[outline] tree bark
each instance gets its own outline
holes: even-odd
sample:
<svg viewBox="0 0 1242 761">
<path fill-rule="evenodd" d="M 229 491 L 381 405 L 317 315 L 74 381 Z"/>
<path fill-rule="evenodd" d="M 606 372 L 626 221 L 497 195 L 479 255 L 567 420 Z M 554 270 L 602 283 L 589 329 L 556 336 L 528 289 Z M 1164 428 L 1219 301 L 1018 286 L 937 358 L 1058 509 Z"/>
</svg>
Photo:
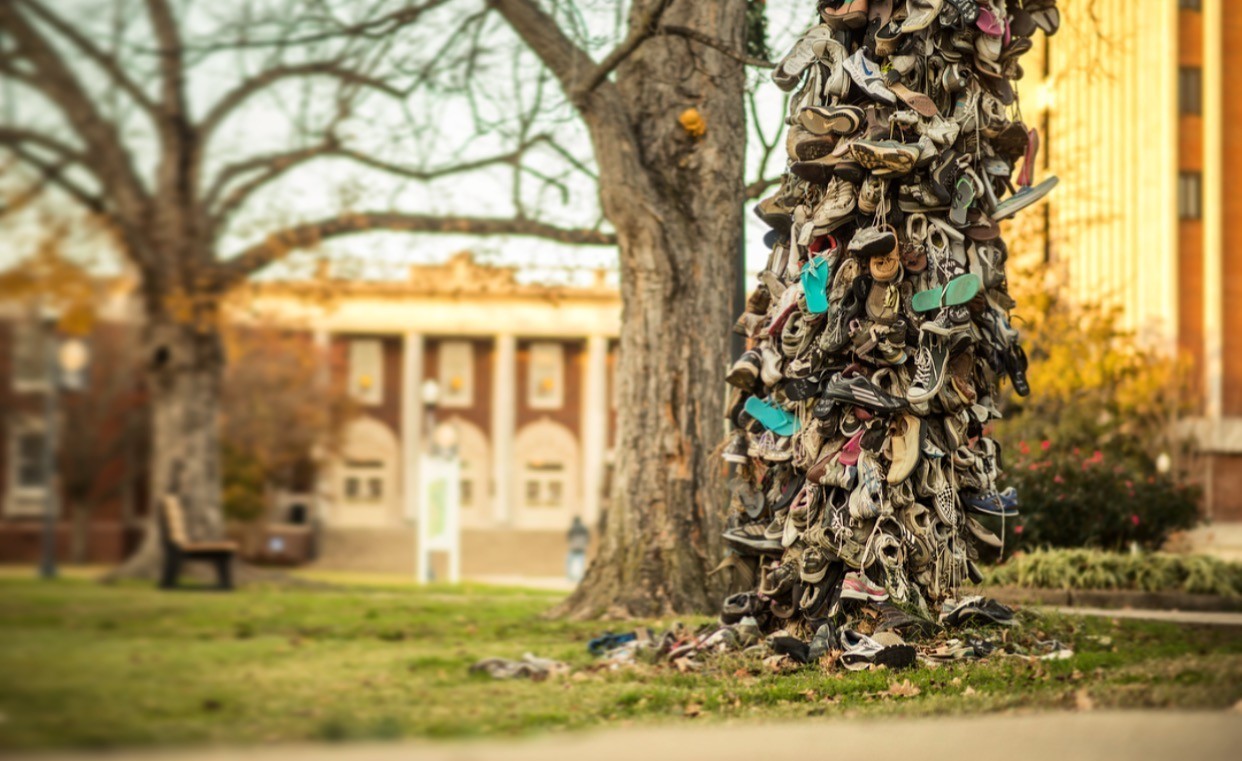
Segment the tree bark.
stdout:
<svg viewBox="0 0 1242 761">
<path fill-rule="evenodd" d="M 743 64 L 731 56 L 685 39 L 662 37 L 645 41 L 617 69 L 616 87 L 623 108 L 609 108 L 602 97 L 583 106 L 599 163 L 602 206 L 619 237 L 623 307 L 620 348 L 619 401 L 621 410 L 611 508 L 605 517 L 599 552 L 579 587 L 558 611 L 572 616 L 648 616 L 717 610 L 724 587 L 709 575 L 720 554 L 724 491 L 722 466 L 710 456 L 723 431 L 724 379 L 733 292 L 741 256 L 745 129 Z M 746 3 L 742 0 L 709 3 L 675 0 L 664 13 L 664 21 L 703 32 L 739 51 L 744 49 Z M 695 137 L 679 123 L 679 115 L 694 107 L 706 124 L 706 133 Z M 630 21 L 645 17 L 657 0 L 635 0 Z"/>
<path fill-rule="evenodd" d="M 189 538 L 200 541 L 222 539 L 225 531 L 222 513 L 219 417 L 224 360 L 221 335 L 214 311 L 191 318 L 160 313 L 151 316 L 149 309 L 145 350 L 146 374 L 151 407 L 152 447 L 150 467 L 150 517 L 141 547 L 107 578 L 156 578 L 163 558 L 156 519 L 160 498 L 171 493 L 181 500 Z"/>
</svg>

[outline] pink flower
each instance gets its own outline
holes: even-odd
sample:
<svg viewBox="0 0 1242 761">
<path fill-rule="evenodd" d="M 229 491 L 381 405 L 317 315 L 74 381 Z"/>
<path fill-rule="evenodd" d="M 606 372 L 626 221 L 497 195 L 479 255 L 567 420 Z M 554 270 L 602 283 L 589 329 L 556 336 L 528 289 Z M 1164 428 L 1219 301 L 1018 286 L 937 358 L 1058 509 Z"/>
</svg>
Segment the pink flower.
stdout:
<svg viewBox="0 0 1242 761">
<path fill-rule="evenodd" d="M 1131 514 L 1131 521 L 1134 526 L 1138 526 L 1140 523 L 1140 517 L 1136 514 Z"/>
<path fill-rule="evenodd" d="M 1030 455 L 1030 448 L 1025 441 L 1020 441 L 1018 446 L 1019 452 L 1023 455 Z"/>
<path fill-rule="evenodd" d="M 1042 450 L 1047 451 L 1051 446 L 1051 441 L 1046 439 L 1041 441 L 1040 445 Z"/>
<path fill-rule="evenodd" d="M 1060 484 L 1060 483 L 1064 483 L 1064 480 L 1062 476 L 1058 474 L 1054 476 L 1054 482 Z"/>
<path fill-rule="evenodd" d="M 1080 448 L 1076 447 L 1072 450 L 1073 455 L 1078 456 L 1082 453 L 1081 452 Z"/>
<path fill-rule="evenodd" d="M 1132 480 L 1127 479 L 1124 483 L 1127 488 L 1128 489 L 1132 492 L 1134 488 L 1134 484 Z"/>
<path fill-rule="evenodd" d="M 1019 534 L 1023 533 L 1024 527 L 1021 525 L 1016 525 L 1013 530 L 1015 534 Z"/>
</svg>

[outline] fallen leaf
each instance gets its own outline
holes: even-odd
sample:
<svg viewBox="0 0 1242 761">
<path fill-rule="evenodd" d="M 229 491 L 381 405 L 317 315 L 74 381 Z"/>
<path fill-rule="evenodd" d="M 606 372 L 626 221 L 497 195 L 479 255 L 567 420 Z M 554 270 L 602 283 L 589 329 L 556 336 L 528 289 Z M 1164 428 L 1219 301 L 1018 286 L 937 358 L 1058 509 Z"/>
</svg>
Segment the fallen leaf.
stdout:
<svg viewBox="0 0 1242 761">
<path fill-rule="evenodd" d="M 1070 674 L 1070 679 L 1073 681 L 1078 681 L 1084 678 L 1084 674 L 1080 670 L 1076 669 Z"/>
<path fill-rule="evenodd" d="M 921 692 L 920 688 L 912 684 L 908 678 L 900 682 L 891 682 L 886 694 L 893 697 L 913 697 L 919 695 Z"/>
<path fill-rule="evenodd" d="M 696 703 L 690 703 L 685 706 L 683 713 L 687 718 L 694 718 L 699 716 L 702 712 L 702 706 Z"/>
<path fill-rule="evenodd" d="M 809 701 L 815 701 L 817 693 L 813 689 L 809 689 L 800 693 Z"/>
<path fill-rule="evenodd" d="M 962 683 L 961 677 L 954 677 L 950 683 L 955 686 L 960 686 Z"/>
<path fill-rule="evenodd" d="M 972 696 L 978 693 L 976 691 L 972 686 L 967 686 L 962 693 L 963 696 Z"/>
<path fill-rule="evenodd" d="M 1075 705 L 1077 710 L 1082 711 L 1089 711 L 1093 710 L 1095 705 L 1093 700 L 1085 689 L 1080 689 L 1075 692 Z"/>
</svg>

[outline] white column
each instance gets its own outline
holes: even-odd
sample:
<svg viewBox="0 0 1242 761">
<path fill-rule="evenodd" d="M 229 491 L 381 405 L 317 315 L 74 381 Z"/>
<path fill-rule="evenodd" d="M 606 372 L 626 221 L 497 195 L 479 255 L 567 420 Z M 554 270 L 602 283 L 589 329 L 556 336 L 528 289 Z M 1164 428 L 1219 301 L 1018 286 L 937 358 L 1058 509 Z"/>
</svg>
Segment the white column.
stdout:
<svg viewBox="0 0 1242 761">
<path fill-rule="evenodd" d="M 1203 92 L 1204 165 L 1203 180 L 1204 282 L 1204 327 L 1206 387 L 1206 412 L 1213 442 L 1223 410 L 1223 288 L 1223 142 L 1222 131 L 1224 126 L 1222 48 L 1222 0 L 1206 0 L 1203 4 L 1203 35 L 1204 47 Z"/>
<path fill-rule="evenodd" d="M 516 423 L 517 391 L 516 366 L 516 337 L 502 334 L 495 337 L 495 348 L 492 391 L 491 430 L 493 461 L 493 513 L 496 524 L 501 527 L 510 525 L 512 520 L 513 477 L 512 464 L 514 458 L 513 443 Z"/>
<path fill-rule="evenodd" d="M 413 522 L 418 514 L 418 479 L 423 445 L 423 403 L 420 391 L 423 379 L 424 365 L 424 338 L 420 333 L 406 332 L 403 337 L 401 388 L 401 459 L 403 510 L 405 519 Z"/>
<path fill-rule="evenodd" d="M 333 464 L 325 458 L 323 448 L 316 446 L 314 458 L 316 465 L 314 493 L 312 497 L 312 510 L 320 525 L 326 527 L 330 522 L 330 516 L 334 492 L 331 484 Z M 330 356 L 332 335 L 329 330 L 321 326 L 316 326 L 312 332 L 312 343 L 315 350 L 319 355 L 319 362 L 316 368 L 316 380 L 326 388 L 330 382 L 331 366 Z"/>
<path fill-rule="evenodd" d="M 602 336 L 590 336 L 587 341 L 586 363 L 584 370 L 581 423 L 582 461 L 583 470 L 581 480 L 583 492 L 582 517 L 586 526 L 594 526 L 599 516 L 601 500 L 600 490 L 602 484 L 607 431 L 608 409 L 607 386 L 606 380 L 608 340 Z"/>
<path fill-rule="evenodd" d="M 1223 97 L 1223 0 L 1205 0 L 1202 11 L 1203 47 L 1203 185 L 1202 189 L 1204 286 L 1205 434 L 1209 453 L 1217 446 L 1223 413 L 1224 368 L 1223 363 L 1224 283 L 1223 248 L 1223 136 L 1224 120 Z M 1215 458 L 1208 455 L 1204 499 L 1208 519 L 1214 514 L 1215 500 L 1214 478 Z"/>
</svg>

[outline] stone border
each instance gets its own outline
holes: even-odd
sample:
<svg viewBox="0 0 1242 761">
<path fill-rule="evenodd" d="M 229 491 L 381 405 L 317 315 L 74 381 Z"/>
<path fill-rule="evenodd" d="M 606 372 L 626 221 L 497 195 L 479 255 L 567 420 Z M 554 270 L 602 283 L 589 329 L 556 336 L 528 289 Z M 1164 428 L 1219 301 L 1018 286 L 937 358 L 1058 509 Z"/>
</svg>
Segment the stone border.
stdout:
<svg viewBox="0 0 1242 761">
<path fill-rule="evenodd" d="M 1030 604 L 1075 607 L 1090 607 L 1115 609 L 1130 608 L 1136 609 L 1223 612 L 1242 612 L 1242 597 L 1234 597 L 1176 592 L 1149 592 L 1125 590 L 1071 590 L 998 586 L 986 588 L 986 593 L 1001 602 L 1008 604 Z"/>
</svg>

